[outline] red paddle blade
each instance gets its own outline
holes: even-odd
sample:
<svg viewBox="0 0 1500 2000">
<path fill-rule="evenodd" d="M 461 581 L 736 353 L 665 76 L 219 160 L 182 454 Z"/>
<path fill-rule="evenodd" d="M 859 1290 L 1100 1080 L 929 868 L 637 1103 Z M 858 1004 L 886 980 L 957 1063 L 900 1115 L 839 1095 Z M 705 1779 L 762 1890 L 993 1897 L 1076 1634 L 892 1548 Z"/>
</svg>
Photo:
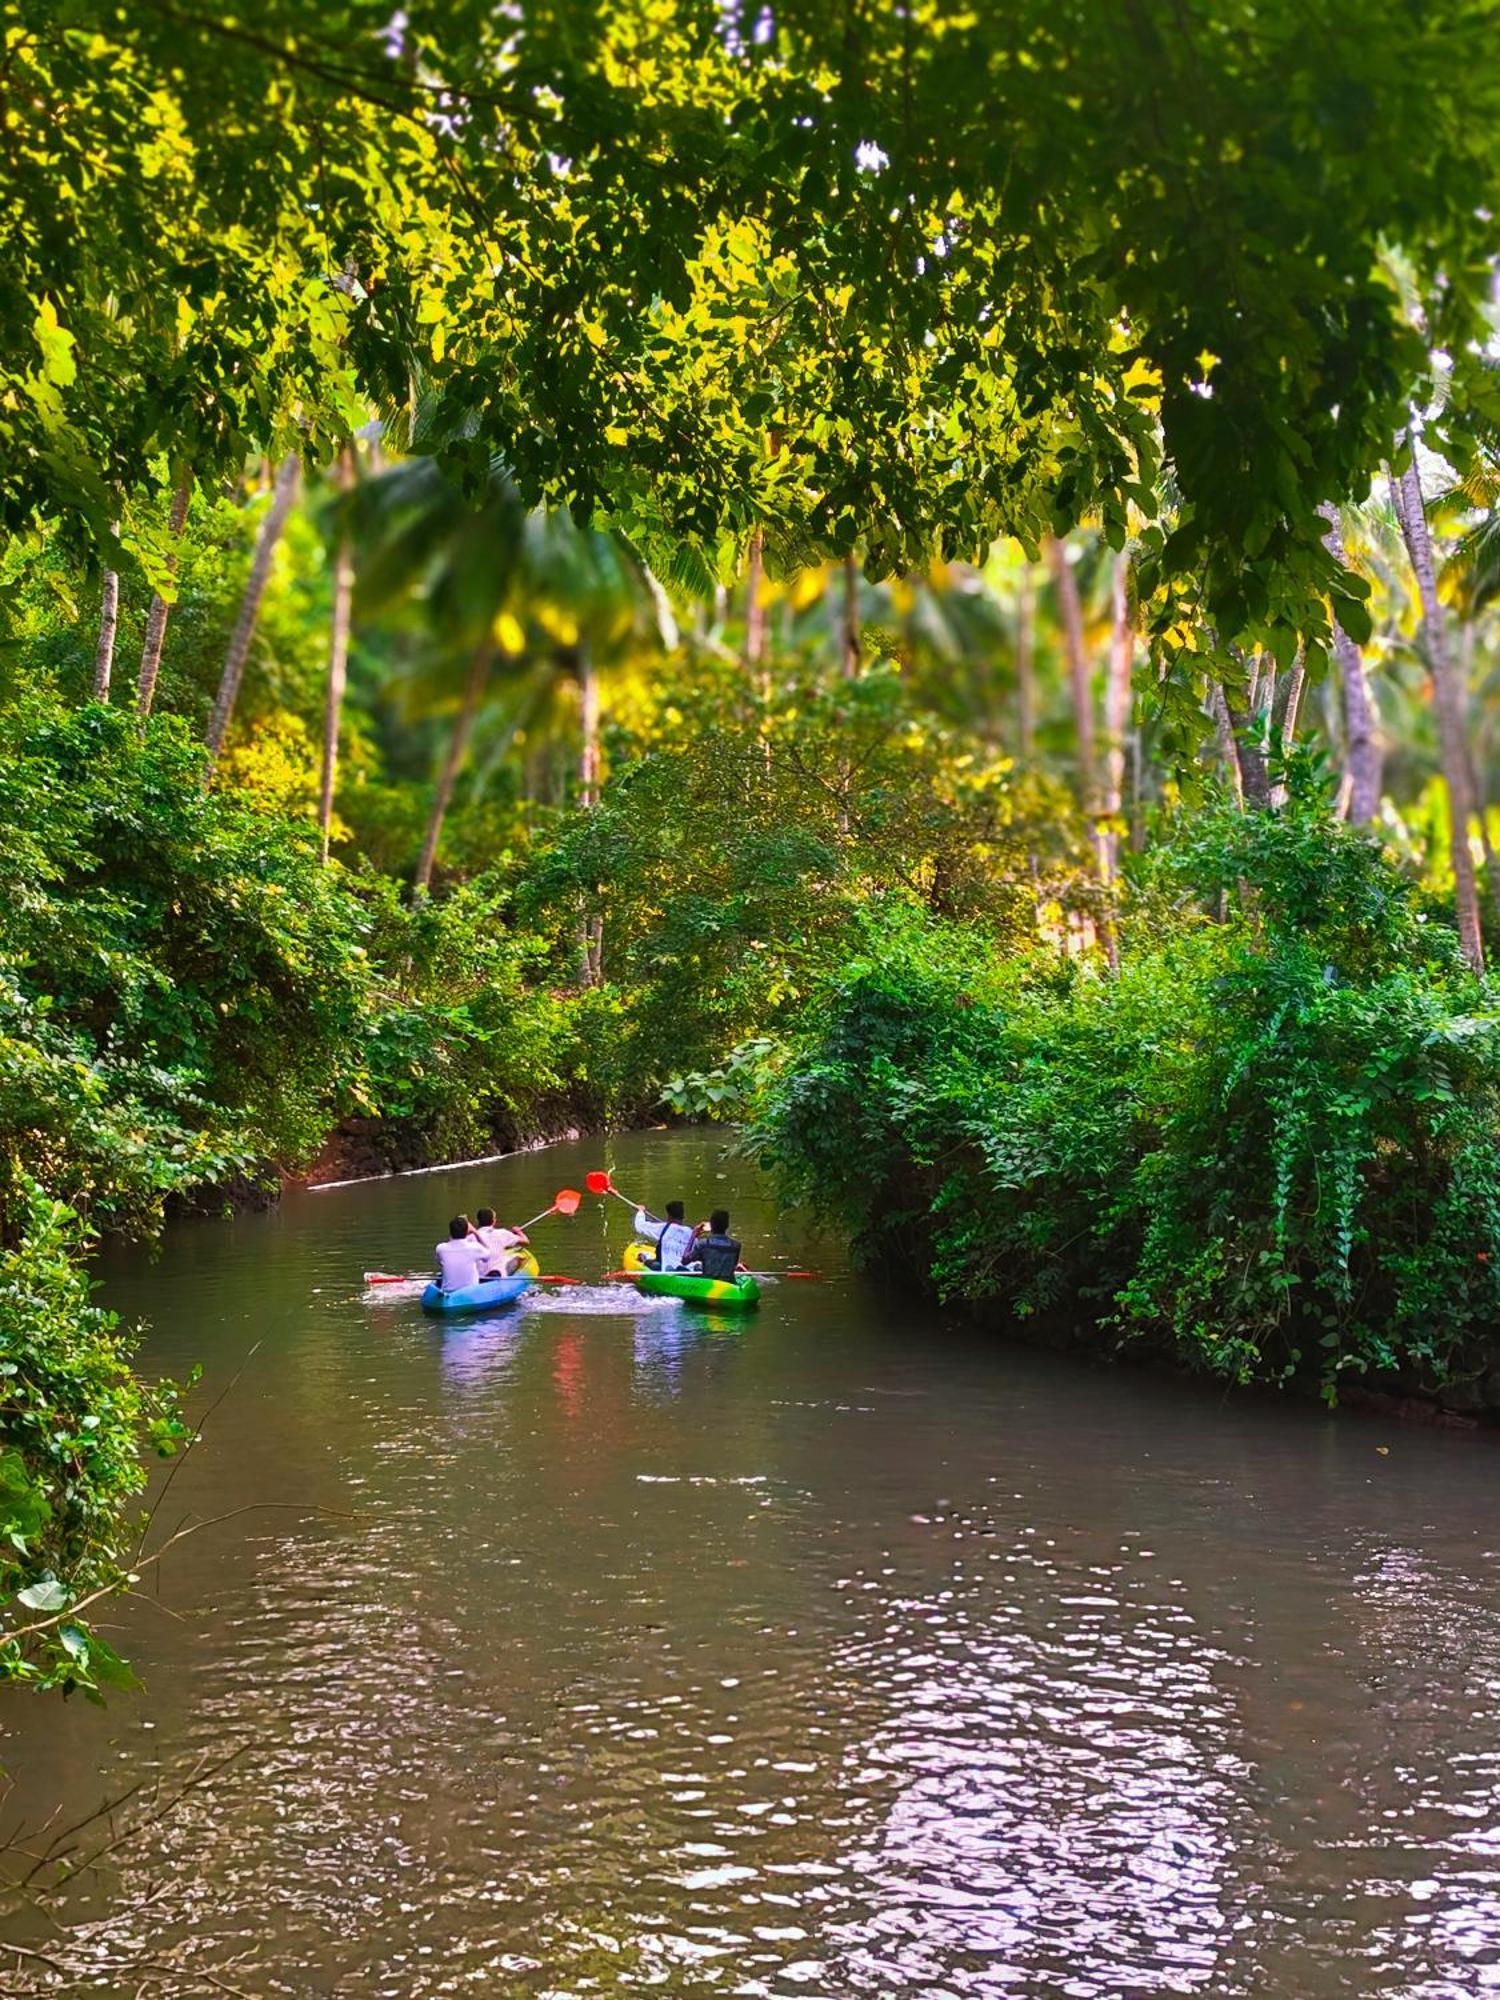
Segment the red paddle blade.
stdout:
<svg viewBox="0 0 1500 2000">
<path fill-rule="evenodd" d="M 363 1274 L 365 1284 L 372 1286 L 382 1284 L 388 1284 L 409 1282 L 403 1274 L 392 1274 L 372 1271 L 368 1271 Z"/>
<path fill-rule="evenodd" d="M 565 1189 L 558 1193 L 554 1206 L 556 1212 L 566 1216 L 574 1215 L 580 1205 L 582 1197 L 577 1190 Z"/>
<path fill-rule="evenodd" d="M 537 1282 L 542 1285 L 563 1286 L 580 1286 L 584 1281 L 576 1277 L 554 1274 L 545 1274 L 538 1277 Z"/>
<path fill-rule="evenodd" d="M 589 1192 L 596 1195 L 602 1195 L 613 1191 L 610 1174 L 602 1171 L 592 1171 L 585 1175 L 585 1184 Z"/>
</svg>

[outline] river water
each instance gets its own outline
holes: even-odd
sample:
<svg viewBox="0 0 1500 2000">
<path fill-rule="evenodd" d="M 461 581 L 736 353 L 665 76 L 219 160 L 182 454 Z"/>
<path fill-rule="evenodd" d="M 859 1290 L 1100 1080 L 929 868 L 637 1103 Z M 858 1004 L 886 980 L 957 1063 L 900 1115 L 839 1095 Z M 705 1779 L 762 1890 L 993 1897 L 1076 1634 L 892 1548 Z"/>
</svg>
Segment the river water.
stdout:
<svg viewBox="0 0 1500 2000">
<path fill-rule="evenodd" d="M 181 1544 L 117 1631 L 148 1685 L 102 1710 L 12 1696 L 0 1705 L 0 1758 L 18 1778 L 7 1816 L 76 1815 L 140 1779 L 180 1782 L 208 1756 L 240 1751 L 74 1900 L 69 1915 L 115 1919 L 113 1951 L 185 1958 L 255 1995 L 846 1996 L 1398 1995 L 1428 2000 L 1500 1990 L 1500 1524 L 1490 1443 L 1236 1398 L 1005 1346 L 847 1273 L 836 1247 L 783 1235 L 757 1174 L 703 1134 L 651 1134 L 287 1200 L 272 1214 L 176 1227 L 159 1262 L 120 1253 L 102 1266 L 106 1300 L 153 1323 L 145 1363 L 175 1374 L 203 1361 L 202 1404 L 229 1388 L 172 1488 L 161 1522 L 232 1515 Z M 813 1257 L 825 1278 L 772 1285 L 744 1324 L 595 1284 L 487 1322 L 434 1326 L 406 1294 L 371 1299 L 360 1272 L 419 1267 L 455 1207 L 526 1216 L 598 1163 L 647 1199 L 726 1200 L 756 1262 Z M 595 1202 L 537 1233 L 545 1267 L 597 1280 L 630 1235 L 624 1206 Z"/>
</svg>

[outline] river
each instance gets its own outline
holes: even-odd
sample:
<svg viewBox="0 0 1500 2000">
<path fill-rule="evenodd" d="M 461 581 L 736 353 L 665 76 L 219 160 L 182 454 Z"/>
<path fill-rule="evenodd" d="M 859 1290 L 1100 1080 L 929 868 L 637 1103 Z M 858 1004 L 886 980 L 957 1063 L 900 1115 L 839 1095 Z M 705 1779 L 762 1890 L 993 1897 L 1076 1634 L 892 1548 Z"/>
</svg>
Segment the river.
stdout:
<svg viewBox="0 0 1500 2000">
<path fill-rule="evenodd" d="M 73 1902 L 70 1915 L 115 1919 L 116 1949 L 179 1956 L 256 1995 L 855 1996 L 1391 1995 L 1437 2000 L 1500 1989 L 1500 1523 L 1491 1443 L 1252 1400 L 1004 1345 L 848 1273 L 835 1247 L 776 1232 L 766 1188 L 711 1135 L 654 1133 L 525 1155 L 497 1165 L 290 1197 L 271 1213 L 174 1227 L 159 1260 L 119 1251 L 101 1265 L 106 1302 L 152 1322 L 145 1365 L 177 1374 L 202 1361 L 199 1407 L 223 1394 L 161 1517 L 231 1517 L 180 1544 L 118 1630 L 147 1687 L 102 1709 L 11 1695 L 0 1706 L 0 1759 L 18 1779 L 7 1815 L 76 1814 L 143 1778 L 174 1785 L 212 1756 L 240 1752 Z M 432 1325 L 407 1295 L 371 1300 L 360 1272 L 420 1267 L 454 1208 L 528 1215 L 599 1163 L 649 1199 L 726 1200 L 755 1262 L 813 1259 L 823 1279 L 775 1284 L 744 1324 L 594 1284 L 477 1325 Z M 630 1235 L 624 1206 L 596 1201 L 537 1232 L 545 1268 L 597 1279 Z"/>
</svg>

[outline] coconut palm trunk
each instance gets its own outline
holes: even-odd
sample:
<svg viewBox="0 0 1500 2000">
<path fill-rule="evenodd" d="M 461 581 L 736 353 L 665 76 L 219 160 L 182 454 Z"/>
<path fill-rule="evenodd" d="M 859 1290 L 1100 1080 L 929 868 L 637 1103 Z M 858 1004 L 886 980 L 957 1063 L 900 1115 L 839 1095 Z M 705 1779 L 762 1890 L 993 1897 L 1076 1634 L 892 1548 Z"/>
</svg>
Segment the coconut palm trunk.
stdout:
<svg viewBox="0 0 1500 2000">
<path fill-rule="evenodd" d="M 1104 816 L 1111 822 L 1117 822 L 1123 812 L 1127 730 L 1130 714 L 1131 689 L 1135 652 L 1135 633 L 1129 606 L 1128 558 L 1123 552 L 1116 555 L 1112 570 L 1111 589 L 1112 614 L 1110 655 L 1105 700 L 1104 735 L 1104 793 L 1101 803 Z M 1117 871 L 1118 830 L 1112 823 L 1106 830 L 1110 877 Z"/>
<path fill-rule="evenodd" d="M 299 488 L 301 472 L 300 457 L 294 452 L 287 455 L 277 470 L 270 507 L 262 521 L 249 576 L 228 650 L 206 734 L 210 767 L 217 761 L 230 725 L 269 580 L 275 551 L 286 525 Z"/>
<path fill-rule="evenodd" d="M 840 626 L 840 647 L 841 669 L 844 679 L 854 679 L 859 675 L 862 647 L 859 598 L 860 571 L 857 556 L 852 552 L 843 559 L 843 587 Z"/>
<path fill-rule="evenodd" d="M 494 656 L 494 642 L 487 636 L 472 657 L 461 706 L 447 749 L 426 828 L 413 886 L 414 899 L 424 896 L 429 891 L 442 829 L 488 682 Z"/>
<path fill-rule="evenodd" d="M 1456 910 L 1461 951 L 1475 971 L 1483 969 L 1484 953 L 1476 876 L 1470 842 L 1473 801 L 1469 778 L 1465 689 L 1451 653 L 1445 612 L 1438 595 L 1435 559 L 1420 485 L 1414 433 L 1409 425 L 1405 438 L 1409 460 L 1403 472 L 1390 478 L 1392 500 L 1413 569 L 1422 610 L 1424 647 L 1438 723 L 1443 776 L 1449 802 Z"/>
<path fill-rule="evenodd" d="M 354 578 L 353 543 L 346 524 L 341 530 L 334 557 L 329 653 L 319 817 L 321 860 L 326 864 L 329 856 L 337 767 L 339 734 L 346 683 Z M 347 491 L 353 480 L 352 451 L 347 450 L 340 456 L 338 476 L 339 485 Z"/>
<path fill-rule="evenodd" d="M 765 668 L 767 626 L 764 596 L 764 553 L 763 530 L 757 529 L 751 537 L 748 552 L 745 609 L 745 664 L 763 701 L 768 698 L 769 688 Z"/>
<path fill-rule="evenodd" d="M 1333 649 L 1339 677 L 1345 732 L 1345 782 L 1342 789 L 1344 815 L 1353 824 L 1368 824 L 1379 814 L 1383 769 L 1383 756 L 1377 712 L 1360 648 L 1335 618 L 1333 625 Z M 1319 509 L 1329 528 L 1323 539 L 1326 550 L 1343 567 L 1346 563 L 1339 512 L 1335 503 L 1326 503 Z"/>
<path fill-rule="evenodd" d="M 1025 562 L 1018 584 L 1016 618 L 1017 739 L 1019 756 L 1024 761 L 1031 759 L 1034 748 L 1035 714 L 1035 684 L 1034 661 L 1035 637 L 1035 585 L 1032 563 Z"/>
<path fill-rule="evenodd" d="M 594 806 L 598 800 L 600 761 L 600 700 L 598 676 L 586 644 L 580 644 L 577 656 L 581 737 L 579 761 L 580 802 L 585 809 Z"/>
<path fill-rule="evenodd" d="M 143 720 L 151 713 L 171 604 L 160 592 L 155 592 L 149 607 L 137 684 L 136 713 Z M 173 545 L 168 561 L 174 577 L 178 560 L 178 545 L 185 523 L 191 499 L 191 481 L 183 480 L 175 490 L 169 520 L 169 530 Z"/>
<path fill-rule="evenodd" d="M 1085 642 L 1082 612 L 1076 577 L 1064 544 L 1055 537 L 1048 537 L 1046 551 L 1055 586 L 1068 669 L 1075 730 L 1079 799 L 1086 814 L 1097 809 L 1093 701 L 1090 668 Z"/>
<path fill-rule="evenodd" d="M 598 804 L 600 771 L 600 697 L 598 677 L 587 643 L 581 641 L 577 655 L 581 737 L 578 774 L 580 803 L 586 811 Z M 580 933 L 584 985 L 597 987 L 602 981 L 602 916 L 596 912 L 583 916 Z"/>
<path fill-rule="evenodd" d="M 101 612 L 92 690 L 93 699 L 98 702 L 109 702 L 112 668 L 118 624 L 119 598 L 119 573 L 107 568 L 101 575 Z"/>
<path fill-rule="evenodd" d="M 1236 806 L 1242 810 L 1246 801 L 1242 769 L 1233 720 L 1222 684 L 1216 681 L 1209 686 L 1208 709 L 1214 723 L 1219 754 Z"/>
</svg>

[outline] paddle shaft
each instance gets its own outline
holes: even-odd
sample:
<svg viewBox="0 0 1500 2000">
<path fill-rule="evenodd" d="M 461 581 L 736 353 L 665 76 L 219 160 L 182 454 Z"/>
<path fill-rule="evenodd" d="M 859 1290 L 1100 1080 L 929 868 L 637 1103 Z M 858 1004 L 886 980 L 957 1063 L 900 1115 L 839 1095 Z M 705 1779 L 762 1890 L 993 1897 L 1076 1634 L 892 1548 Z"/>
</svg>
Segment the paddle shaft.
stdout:
<svg viewBox="0 0 1500 2000">
<path fill-rule="evenodd" d="M 555 1201 L 553 1204 L 528 1220 L 517 1226 L 517 1233 L 523 1232 L 541 1220 L 559 1211 L 558 1205 Z"/>
</svg>

